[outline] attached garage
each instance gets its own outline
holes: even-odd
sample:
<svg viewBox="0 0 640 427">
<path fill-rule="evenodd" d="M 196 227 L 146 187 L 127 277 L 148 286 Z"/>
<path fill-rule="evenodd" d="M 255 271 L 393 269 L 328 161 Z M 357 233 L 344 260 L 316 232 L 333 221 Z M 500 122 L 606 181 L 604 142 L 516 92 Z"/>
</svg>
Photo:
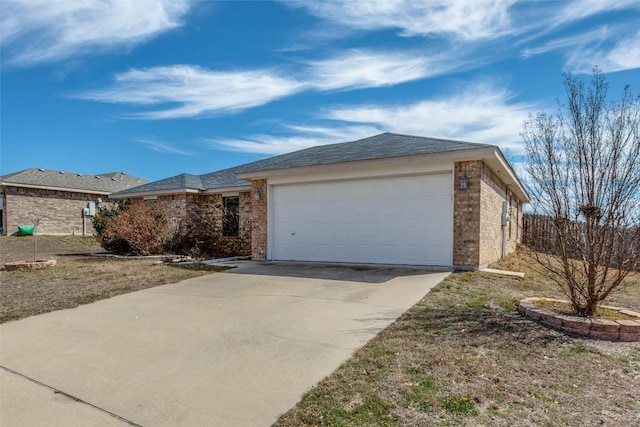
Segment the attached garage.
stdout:
<svg viewBox="0 0 640 427">
<path fill-rule="evenodd" d="M 529 200 L 525 190 L 497 146 L 389 133 L 385 133 L 360 140 L 313 147 L 257 161 L 235 169 L 239 179 L 251 182 L 251 231 L 252 259 L 257 260 L 301 261 L 421 265 L 463 268 L 479 268 L 497 260 L 515 249 L 521 238 L 522 218 L 522 205 Z"/>
<path fill-rule="evenodd" d="M 272 190 L 271 259 L 279 260 L 427 265 L 452 266 L 453 219 L 452 173 L 440 173 L 412 176 L 401 176 L 301 184 L 275 185 Z"/>
</svg>

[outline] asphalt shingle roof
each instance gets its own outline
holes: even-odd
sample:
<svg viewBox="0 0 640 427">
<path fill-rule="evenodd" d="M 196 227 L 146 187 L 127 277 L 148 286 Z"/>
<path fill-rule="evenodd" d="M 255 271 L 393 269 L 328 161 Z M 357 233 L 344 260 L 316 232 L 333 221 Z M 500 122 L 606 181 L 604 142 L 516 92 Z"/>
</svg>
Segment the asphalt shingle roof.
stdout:
<svg viewBox="0 0 640 427">
<path fill-rule="evenodd" d="M 141 178 L 128 175 L 122 172 L 114 172 L 96 175 L 88 175 L 72 172 L 66 172 L 36 168 L 32 168 L 0 176 L 0 182 L 4 185 L 9 185 L 14 184 L 24 186 L 36 186 L 54 188 L 77 190 L 87 192 L 112 193 L 150 182 Z"/>
<path fill-rule="evenodd" d="M 332 144 L 313 147 L 253 162 L 236 168 L 237 173 L 255 172 L 280 169 L 364 160 L 368 160 L 415 155 L 431 154 L 470 149 L 474 149 L 494 146 L 490 145 L 451 140 L 440 139 L 389 133 L 384 133 L 363 139 L 350 142 Z"/>
<path fill-rule="evenodd" d="M 162 191 L 186 189 L 201 190 L 230 187 L 250 186 L 250 182 L 236 178 L 235 168 L 231 168 L 202 175 L 182 174 L 149 183 L 122 191 L 118 193 L 120 195 L 144 192 L 162 192 Z"/>
<path fill-rule="evenodd" d="M 414 155 L 438 153 L 461 150 L 494 147 L 490 145 L 450 140 L 412 136 L 390 133 L 385 133 L 356 141 L 312 147 L 235 167 L 202 175 L 182 174 L 145 184 L 118 192 L 118 196 L 145 192 L 156 193 L 173 190 L 197 190 L 201 191 L 219 188 L 240 187 L 249 186 L 251 182 L 237 178 L 237 173 L 261 171 L 363 160 L 378 159 Z"/>
</svg>

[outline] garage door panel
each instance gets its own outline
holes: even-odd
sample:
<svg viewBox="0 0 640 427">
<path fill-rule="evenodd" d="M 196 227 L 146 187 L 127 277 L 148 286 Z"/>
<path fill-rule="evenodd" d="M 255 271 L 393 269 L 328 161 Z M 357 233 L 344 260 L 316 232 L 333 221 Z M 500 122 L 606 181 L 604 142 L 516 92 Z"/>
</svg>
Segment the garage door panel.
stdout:
<svg viewBox="0 0 640 427">
<path fill-rule="evenodd" d="M 324 183 L 274 186 L 273 197 L 271 258 L 283 260 L 442 265 L 452 265 L 452 221 L 451 174 L 372 179 Z"/>
</svg>

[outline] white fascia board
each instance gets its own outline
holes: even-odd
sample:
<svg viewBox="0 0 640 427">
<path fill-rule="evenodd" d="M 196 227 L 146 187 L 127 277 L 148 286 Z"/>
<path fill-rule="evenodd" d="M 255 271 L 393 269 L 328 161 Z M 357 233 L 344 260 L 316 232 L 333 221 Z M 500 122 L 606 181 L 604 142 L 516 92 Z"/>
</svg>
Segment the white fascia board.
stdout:
<svg viewBox="0 0 640 427">
<path fill-rule="evenodd" d="M 40 185 L 25 184 L 6 182 L 1 182 L 0 186 L 5 187 L 12 187 L 27 188 L 40 189 L 54 191 L 58 191 L 80 193 L 87 193 L 91 194 L 108 195 L 112 193 L 98 190 L 90 190 L 69 188 L 59 187 L 55 187 Z"/>
<path fill-rule="evenodd" d="M 155 196 L 174 195 L 179 194 L 196 193 L 200 193 L 201 191 L 197 189 L 187 189 L 181 188 L 179 189 L 174 189 L 158 191 L 148 191 L 132 192 L 124 194 L 120 194 L 114 193 L 109 196 L 110 199 L 122 199 Z"/>
<path fill-rule="evenodd" d="M 245 185 L 247 186 L 229 187 L 223 187 L 217 188 L 207 189 L 201 192 L 203 194 L 212 194 L 233 193 L 237 193 L 242 192 L 251 191 L 251 186 L 249 185 Z"/>
</svg>

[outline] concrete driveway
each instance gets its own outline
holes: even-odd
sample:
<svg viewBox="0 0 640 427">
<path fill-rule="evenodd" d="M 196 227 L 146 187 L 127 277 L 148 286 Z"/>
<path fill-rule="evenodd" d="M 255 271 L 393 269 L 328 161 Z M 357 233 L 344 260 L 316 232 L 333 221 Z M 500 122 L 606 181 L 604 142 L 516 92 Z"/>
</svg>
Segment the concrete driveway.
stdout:
<svg viewBox="0 0 640 427">
<path fill-rule="evenodd" d="M 1 426 L 47 425 L 242 426 L 267 426 L 298 401 L 303 393 L 349 358 L 355 351 L 419 300 L 448 274 L 417 268 L 246 262 L 233 270 L 119 296 L 76 308 L 36 316 L 0 325 L 0 422 Z"/>
</svg>

